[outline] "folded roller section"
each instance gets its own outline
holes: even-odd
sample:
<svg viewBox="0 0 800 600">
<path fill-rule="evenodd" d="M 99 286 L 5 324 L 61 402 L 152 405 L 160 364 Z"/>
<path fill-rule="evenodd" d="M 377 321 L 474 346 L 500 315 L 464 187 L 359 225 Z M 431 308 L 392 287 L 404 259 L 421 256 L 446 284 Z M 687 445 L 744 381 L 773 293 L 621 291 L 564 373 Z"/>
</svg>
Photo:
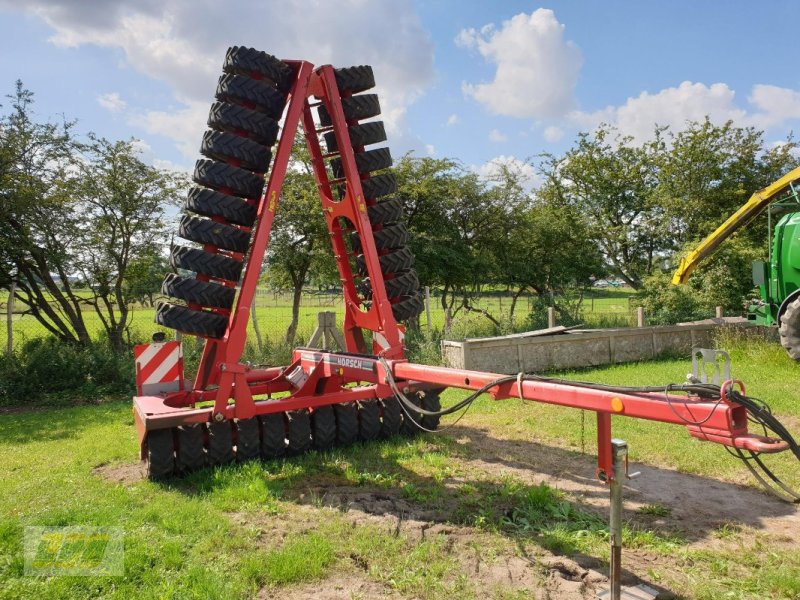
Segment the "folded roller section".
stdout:
<svg viewBox="0 0 800 600">
<path fill-rule="evenodd" d="M 197 161 L 193 175 L 194 186 L 188 192 L 184 207 L 188 213 L 180 221 L 177 235 L 203 247 L 174 246 L 169 260 L 174 268 L 195 272 L 200 278 L 168 274 L 161 291 L 172 299 L 187 303 L 164 302 L 157 308 L 156 323 L 187 333 L 212 338 L 221 338 L 225 333 L 236 294 L 236 285 L 246 263 L 240 258 L 250 250 L 250 230 L 255 224 L 260 201 L 272 158 L 271 148 L 279 134 L 278 120 L 283 112 L 293 72 L 289 66 L 271 55 L 251 48 L 235 46 L 228 49 L 208 119 L 208 129 L 201 139 L 200 152 L 205 158 Z"/>
<path fill-rule="evenodd" d="M 340 140 L 332 130 L 323 134 L 328 153 L 338 153 L 347 145 L 353 149 L 356 167 L 361 177 L 361 185 L 371 225 L 374 242 L 378 252 L 386 291 L 396 320 L 414 319 L 424 307 L 419 292 L 419 281 L 412 267 L 414 257 L 408 249 L 408 232 L 402 222 L 402 201 L 398 198 L 384 198 L 397 192 L 397 180 L 391 171 L 392 159 L 389 149 L 384 147 L 369 149 L 365 147 L 386 140 L 385 128 L 382 121 L 358 122 L 380 115 L 380 104 L 376 94 L 359 94 L 375 85 L 371 66 L 357 66 L 334 70 L 343 110 L 348 123 L 348 139 Z M 358 286 L 365 301 L 370 302 L 373 296 L 372 282 L 366 272 L 366 260 L 361 254 L 363 245 L 357 232 L 350 237 L 352 250 L 359 255 L 356 260 L 358 274 L 364 278 Z M 331 173 L 335 179 L 345 178 L 341 158 L 335 158 L 330 161 Z M 324 104 L 318 108 L 320 122 L 323 127 L 332 126 L 331 116 Z"/>
</svg>

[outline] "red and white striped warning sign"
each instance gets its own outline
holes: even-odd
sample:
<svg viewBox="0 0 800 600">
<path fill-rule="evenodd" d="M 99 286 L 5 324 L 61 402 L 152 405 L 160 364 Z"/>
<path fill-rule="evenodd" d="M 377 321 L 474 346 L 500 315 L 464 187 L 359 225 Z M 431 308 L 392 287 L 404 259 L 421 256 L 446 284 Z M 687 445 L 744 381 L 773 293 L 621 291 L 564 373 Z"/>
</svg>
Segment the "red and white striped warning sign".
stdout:
<svg viewBox="0 0 800 600">
<path fill-rule="evenodd" d="M 181 343 L 177 341 L 170 341 L 145 344 L 135 346 L 134 353 L 136 368 L 136 382 L 139 395 L 152 395 L 182 389 L 183 379 L 183 360 Z"/>
</svg>

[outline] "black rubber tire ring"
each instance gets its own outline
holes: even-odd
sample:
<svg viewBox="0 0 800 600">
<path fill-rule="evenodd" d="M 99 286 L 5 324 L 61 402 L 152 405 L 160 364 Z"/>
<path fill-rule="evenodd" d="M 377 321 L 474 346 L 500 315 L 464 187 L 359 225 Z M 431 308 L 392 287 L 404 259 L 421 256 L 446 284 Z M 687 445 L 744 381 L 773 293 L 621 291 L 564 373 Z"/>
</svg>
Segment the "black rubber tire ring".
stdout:
<svg viewBox="0 0 800 600">
<path fill-rule="evenodd" d="M 194 310 L 184 306 L 163 302 L 159 302 L 156 309 L 155 322 L 162 326 L 177 330 L 185 334 L 217 339 L 223 337 L 228 325 L 228 317 L 211 312 Z"/>
<path fill-rule="evenodd" d="M 182 238 L 203 244 L 210 244 L 220 248 L 236 252 L 243 253 L 247 251 L 250 241 L 250 234 L 235 227 L 200 217 L 184 215 L 179 223 L 178 234 Z"/>
<path fill-rule="evenodd" d="M 251 227 L 255 221 L 257 213 L 257 207 L 240 198 L 199 186 L 193 186 L 189 191 L 184 205 L 185 209 L 200 215 L 210 217 L 221 217 L 231 223 L 247 227 Z"/>
<path fill-rule="evenodd" d="M 271 158 L 271 152 L 267 147 L 241 136 L 231 133 L 208 130 L 204 133 L 201 143 L 200 153 L 210 159 L 225 162 L 233 160 L 240 164 L 234 165 L 255 173 L 262 174 L 268 170 Z"/>
<path fill-rule="evenodd" d="M 275 142 L 279 132 L 279 126 L 278 121 L 262 113 L 240 105 L 223 102 L 214 102 L 211 107 L 207 123 L 209 127 L 218 131 L 223 131 L 246 136 L 253 141 L 270 148 Z"/>
<path fill-rule="evenodd" d="M 183 269 L 200 273 L 219 279 L 238 282 L 243 266 L 243 262 L 223 255 L 207 252 L 201 249 L 177 245 L 171 248 L 169 261 L 172 268 Z"/>
<path fill-rule="evenodd" d="M 196 304 L 208 307 L 231 309 L 235 298 L 236 289 L 211 282 L 206 282 L 193 278 L 185 278 L 169 272 L 165 277 L 161 290 L 162 294 Z"/>
</svg>

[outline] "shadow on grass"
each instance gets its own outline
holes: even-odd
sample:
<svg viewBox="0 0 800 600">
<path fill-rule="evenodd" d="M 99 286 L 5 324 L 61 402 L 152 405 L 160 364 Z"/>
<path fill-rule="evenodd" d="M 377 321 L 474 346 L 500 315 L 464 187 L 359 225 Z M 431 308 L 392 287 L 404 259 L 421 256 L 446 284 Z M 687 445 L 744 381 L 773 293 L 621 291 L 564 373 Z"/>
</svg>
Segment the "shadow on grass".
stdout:
<svg viewBox="0 0 800 600">
<path fill-rule="evenodd" d="M 530 543 L 558 555 L 570 557 L 584 567 L 606 569 L 608 489 L 594 479 L 595 457 L 531 441 L 503 440 L 490 437 L 485 429 L 458 425 L 439 436 L 402 437 L 271 461 L 262 461 L 209 469 L 161 484 L 189 495 L 231 500 L 231 510 L 239 510 L 241 506 L 264 507 L 280 500 L 318 507 L 328 507 L 383 524 L 396 533 L 410 525 L 424 530 L 434 524 L 474 527 L 494 531 L 515 541 L 524 555 Z M 634 489 L 626 486 L 625 499 L 639 505 L 662 505 L 669 509 L 654 516 L 639 512 L 629 503 L 626 512 L 625 545 L 632 548 L 642 548 L 669 557 L 677 548 L 712 536 L 724 522 L 763 528 L 766 520 L 796 513 L 796 508 L 749 488 L 665 469 L 635 466 L 644 473 Z M 640 582 L 631 571 L 625 571 L 625 584 Z"/>
<path fill-rule="evenodd" d="M 128 418 L 132 425 L 133 421 L 130 411 L 130 401 L 113 400 L 108 402 L 61 408 L 39 407 L 17 411 L 8 411 L 0 413 L 0 445 L 18 445 L 23 446 L 27 443 L 68 439 L 78 437 L 83 431 L 119 421 L 121 414 Z"/>
</svg>

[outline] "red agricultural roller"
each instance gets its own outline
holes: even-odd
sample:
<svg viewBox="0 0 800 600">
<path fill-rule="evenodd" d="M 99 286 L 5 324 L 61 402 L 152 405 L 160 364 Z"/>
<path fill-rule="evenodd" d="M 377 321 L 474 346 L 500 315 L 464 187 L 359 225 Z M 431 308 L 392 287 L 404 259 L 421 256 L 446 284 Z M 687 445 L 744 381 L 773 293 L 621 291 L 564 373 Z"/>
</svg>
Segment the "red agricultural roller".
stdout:
<svg viewBox="0 0 800 600">
<path fill-rule="evenodd" d="M 200 150 L 205 158 L 198 160 L 178 234 L 193 244 L 172 247 L 171 265 L 194 276 L 168 274 L 162 290 L 174 300 L 158 305 L 157 323 L 206 340 L 196 379 L 184 382 L 179 344 L 158 341 L 137 349 L 138 396 L 134 398 L 135 418 L 142 458 L 147 461 L 149 477 L 156 479 L 211 465 L 262 457 L 272 458 L 354 441 L 436 429 L 441 416 L 459 411 L 484 392 L 497 400 L 515 397 L 596 412 L 598 429 L 597 476 L 610 485 L 619 475 L 614 468 L 611 415 L 653 420 L 682 426 L 694 437 L 729 447 L 775 492 L 796 501 L 798 497 L 765 467 L 761 455 L 789 450 L 800 458 L 800 450 L 789 433 L 760 401 L 747 397 L 742 382 L 728 380 L 719 385 L 695 383 L 635 388 L 559 380 L 530 374 L 512 376 L 414 364 L 405 360 L 403 321 L 416 317 L 423 305 L 402 219 L 402 202 L 393 196 L 396 189 L 388 148 L 369 149 L 387 139 L 383 123 L 372 119 L 381 113 L 370 66 L 342 68 L 281 59 L 250 48 L 234 47 L 228 50 Z M 257 282 L 266 253 L 295 134 L 302 125 L 344 293 L 344 353 L 296 348 L 290 365 L 255 369 L 241 360 Z M 474 392 L 456 405 L 442 410 L 438 395 L 449 386 Z M 748 431 L 750 423 L 759 423 L 759 434 Z"/>
</svg>

